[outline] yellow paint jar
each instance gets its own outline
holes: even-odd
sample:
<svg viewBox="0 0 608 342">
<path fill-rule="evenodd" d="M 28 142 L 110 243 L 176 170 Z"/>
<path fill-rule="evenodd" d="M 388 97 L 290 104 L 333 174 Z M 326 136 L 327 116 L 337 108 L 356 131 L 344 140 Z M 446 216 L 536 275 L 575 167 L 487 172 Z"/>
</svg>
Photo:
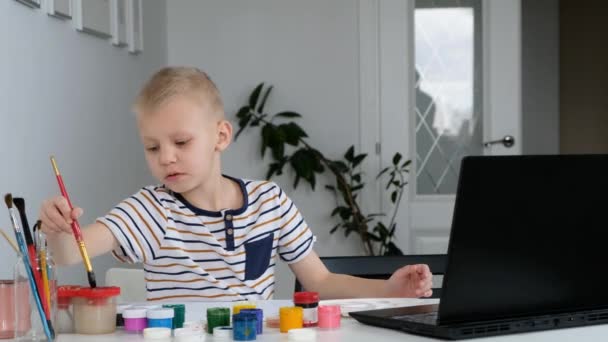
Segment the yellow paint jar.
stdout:
<svg viewBox="0 0 608 342">
<path fill-rule="evenodd" d="M 303 307 L 280 307 L 280 333 L 287 333 L 290 329 L 303 328 Z"/>
<path fill-rule="evenodd" d="M 233 306 L 232 311 L 233 315 L 240 313 L 240 310 L 245 309 L 254 309 L 256 308 L 256 304 L 249 302 L 243 302 Z"/>
</svg>

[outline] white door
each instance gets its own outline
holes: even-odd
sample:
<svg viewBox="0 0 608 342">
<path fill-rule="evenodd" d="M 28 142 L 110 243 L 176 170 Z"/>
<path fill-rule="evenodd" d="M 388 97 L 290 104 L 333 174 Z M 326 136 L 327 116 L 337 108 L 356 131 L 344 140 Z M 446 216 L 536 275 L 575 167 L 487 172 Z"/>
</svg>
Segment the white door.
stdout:
<svg viewBox="0 0 608 342">
<path fill-rule="evenodd" d="M 361 0 L 360 13 L 361 40 L 362 112 L 378 113 L 378 123 L 368 116 L 362 115 L 362 127 L 370 128 L 371 134 L 362 134 L 362 147 L 369 150 L 373 141 L 379 142 L 375 158 L 378 165 L 389 166 L 395 152 L 400 152 L 413 161 L 407 191 L 398 213 L 395 243 L 407 254 L 445 253 L 447 248 L 460 162 L 464 155 L 521 154 L 521 4 L 519 0 L 391 0 L 371 1 Z M 368 195 L 380 197 L 380 209 L 389 213 L 392 205 L 382 188 Z M 515 144 L 509 148 L 500 143 L 484 147 L 484 142 L 501 140 L 506 136 L 513 137 Z M 375 33 L 378 41 L 371 39 Z"/>
</svg>

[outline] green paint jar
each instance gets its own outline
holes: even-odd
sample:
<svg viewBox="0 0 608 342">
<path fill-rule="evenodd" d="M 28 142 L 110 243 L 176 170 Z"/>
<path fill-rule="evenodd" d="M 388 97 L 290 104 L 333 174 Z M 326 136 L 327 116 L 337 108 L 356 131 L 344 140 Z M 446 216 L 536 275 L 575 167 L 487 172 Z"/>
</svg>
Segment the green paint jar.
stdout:
<svg viewBox="0 0 608 342">
<path fill-rule="evenodd" d="M 207 332 L 213 335 L 213 330 L 215 327 L 226 326 L 230 326 L 230 308 L 220 307 L 213 308 L 207 308 Z"/>
</svg>

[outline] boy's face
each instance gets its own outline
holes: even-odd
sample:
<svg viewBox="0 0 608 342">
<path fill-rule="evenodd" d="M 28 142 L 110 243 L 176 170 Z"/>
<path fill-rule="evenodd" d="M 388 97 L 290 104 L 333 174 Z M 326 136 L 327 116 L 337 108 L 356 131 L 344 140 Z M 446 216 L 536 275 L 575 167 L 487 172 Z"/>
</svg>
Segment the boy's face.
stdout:
<svg viewBox="0 0 608 342">
<path fill-rule="evenodd" d="M 145 154 L 148 165 L 153 175 L 161 182 L 173 191 L 184 194 L 196 189 L 212 176 L 221 174 L 219 168 L 219 153 L 225 149 L 230 142 L 232 131 L 230 124 L 217 115 L 211 113 L 207 107 L 188 97 L 180 96 L 170 99 L 158 107 L 146 112 L 138 113 L 137 120 L 139 131 L 145 150 Z"/>
</svg>

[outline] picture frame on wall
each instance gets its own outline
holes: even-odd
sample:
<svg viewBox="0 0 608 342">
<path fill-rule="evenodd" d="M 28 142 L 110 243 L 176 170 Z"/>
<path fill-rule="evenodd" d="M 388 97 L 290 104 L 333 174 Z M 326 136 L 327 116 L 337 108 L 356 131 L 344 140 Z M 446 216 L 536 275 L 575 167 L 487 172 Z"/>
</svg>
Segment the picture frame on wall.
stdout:
<svg viewBox="0 0 608 342">
<path fill-rule="evenodd" d="M 76 30 L 106 39 L 111 37 L 110 22 L 110 4 L 109 0 L 72 0 L 73 18 Z"/>
<path fill-rule="evenodd" d="M 127 4 L 126 0 L 110 0 L 110 14 L 111 26 L 112 44 L 116 46 L 122 47 L 127 45 Z"/>
<path fill-rule="evenodd" d="M 47 11 L 48 15 L 58 18 L 66 20 L 72 18 L 71 0 L 46 0 L 47 6 Z"/>
<path fill-rule="evenodd" d="M 41 4 L 41 0 L 15 0 L 18 2 L 22 4 L 31 8 L 40 8 Z"/>
<path fill-rule="evenodd" d="M 130 53 L 137 54 L 143 52 L 143 19 L 142 0 L 126 0 L 127 37 L 128 50 Z"/>
</svg>

